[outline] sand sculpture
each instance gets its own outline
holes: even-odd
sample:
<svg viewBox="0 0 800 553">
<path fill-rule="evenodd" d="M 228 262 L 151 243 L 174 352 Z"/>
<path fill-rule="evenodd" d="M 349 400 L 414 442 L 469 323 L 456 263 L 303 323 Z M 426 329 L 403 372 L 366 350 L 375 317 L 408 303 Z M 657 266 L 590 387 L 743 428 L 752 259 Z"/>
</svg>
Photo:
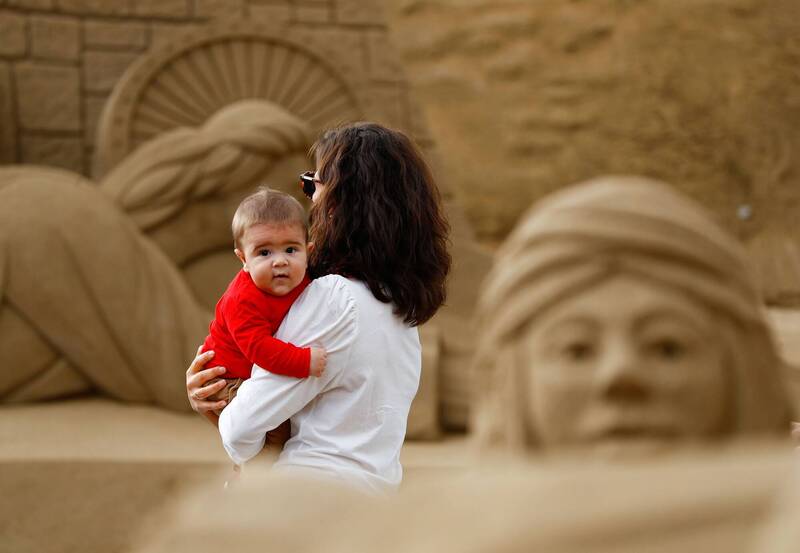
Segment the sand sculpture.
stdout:
<svg viewBox="0 0 800 553">
<path fill-rule="evenodd" d="M 241 102 L 224 109 L 198 129 L 182 128 L 162 134 L 128 157 L 103 179 L 98 187 L 67 171 L 21 167 L 0 169 L 0 233 L 3 267 L 0 351 L 15 371 L 6 373 L 0 397 L 7 401 L 38 401 L 91 390 L 121 400 L 153 403 L 173 409 L 187 408 L 181 373 L 205 333 L 210 313 L 195 297 L 178 267 L 190 256 L 214 245 L 213 237 L 202 240 L 202 219 L 193 214 L 194 223 L 183 221 L 190 203 L 204 216 L 226 220 L 225 212 L 281 159 L 293 154 L 302 155 L 310 141 L 307 125 L 284 110 L 264 102 Z M 151 237 L 144 233 L 155 226 L 159 231 Z"/>
<path fill-rule="evenodd" d="M 716 225 L 701 208 L 666 185 L 645 178 L 607 176 L 548 197 L 529 212 L 501 250 L 481 296 L 481 408 L 475 412 L 479 444 L 488 450 L 514 452 L 510 457 L 489 456 L 471 469 L 429 475 L 408 483 L 399 496 L 386 501 L 359 497 L 315 483 L 254 476 L 226 498 L 209 488 L 180 502 L 163 531 L 147 536 L 141 551 L 212 551 L 223 543 L 256 552 L 263 531 L 276 543 L 296 551 L 555 551 L 564 552 L 677 551 L 754 552 L 777 493 L 791 476 L 794 460 L 787 438 L 791 409 L 785 393 L 781 365 L 762 312 L 760 297 L 740 246 Z M 219 527 L 209 532 L 202 516 L 205 505 L 225 504 Z M 307 532 L 308 520 L 315 521 L 315 532 Z M 534 449 L 550 455 L 524 455 Z M 319 503 L 309 489 L 320 489 Z"/>
<path fill-rule="evenodd" d="M 428 112 L 432 130 L 441 142 L 443 154 L 456 171 L 466 207 L 480 237 L 502 240 L 529 203 L 558 188 L 603 174 L 642 174 L 670 182 L 718 215 L 727 229 L 746 241 L 766 233 L 776 236 L 797 236 L 795 175 L 797 171 L 798 117 L 796 68 L 800 59 L 796 41 L 800 27 L 800 9 L 795 1 L 722 0 L 572 3 L 550 0 L 499 4 L 490 0 L 393 0 L 392 25 L 404 63 Z M 478 168 L 471 162 L 476 152 L 483 152 Z"/>
<path fill-rule="evenodd" d="M 481 300 L 482 341 L 477 363 L 481 405 L 475 412 L 475 429 L 484 445 L 499 444 L 511 450 L 560 450 L 578 447 L 621 448 L 716 440 L 726 437 L 788 433 L 791 411 L 785 379 L 790 377 L 777 354 L 763 310 L 761 298 L 742 249 L 698 205 L 663 184 L 642 178 L 606 177 L 554 194 L 531 209 L 502 248 Z"/>
<path fill-rule="evenodd" d="M 489 0 L 391 0 L 388 18 L 396 43 L 455 182 L 463 204 L 481 240 L 500 243 L 530 203 L 559 188 L 603 174 L 640 174 L 672 183 L 717 215 L 725 228 L 744 241 L 754 261 L 767 302 L 796 309 L 800 303 L 800 255 L 796 209 L 798 201 L 796 150 L 800 146 L 797 69 L 800 59 L 796 41 L 800 27 L 797 1 L 721 0 L 575 3 L 556 0 L 506 3 Z M 789 339 L 796 339 L 800 316 L 796 312 L 779 314 L 789 323 Z"/>
<path fill-rule="evenodd" d="M 612 553 L 650 551 L 665 553 L 700 551 L 712 553 L 754 553 L 765 516 L 770 513 L 775 493 L 791 474 L 791 460 L 774 449 L 696 453 L 647 463 L 608 466 L 563 461 L 549 465 L 504 466 L 498 470 L 441 475 L 409 484 L 396 498 L 363 498 L 325 482 L 291 480 L 273 475 L 251 474 L 241 487 L 223 494 L 217 482 L 184 495 L 175 506 L 159 518 L 159 528 L 141 532 L 137 553 L 187 552 L 202 553 L 232 546 L 243 552 L 263 551 L 263 533 L 269 532 L 271 547 L 299 552 L 334 551 L 438 552 L 476 553 L 487 551 L 510 553 L 533 551 Z M 202 521 L 210 504 L 219 507 L 214 526 Z M 315 520 L 313 532 L 308 529 L 308 520 Z"/>
<path fill-rule="evenodd" d="M 188 33 L 146 54 L 128 68 L 106 104 L 96 136 L 95 182 L 64 170 L 11 166 L 1 169 L 3 267 L 0 355 L 17 366 L 0 380 L 0 402 L 38 401 L 92 391 L 124 401 L 149 402 L 173 409 L 187 408 L 181 374 L 204 335 L 214 303 L 239 266 L 231 254 L 229 221 L 240 198 L 262 181 L 300 196 L 296 174 L 308 169 L 307 148 L 319 131 L 342 120 L 356 120 L 369 114 L 363 105 L 374 102 L 357 71 L 347 73 L 346 60 L 318 53 L 322 36 L 300 28 L 287 39 L 279 28 L 237 21 L 210 25 L 201 32 Z M 439 434 L 440 374 L 450 369 L 443 390 L 454 389 L 463 422 L 467 386 L 463 367 L 471 349 L 470 330 L 465 324 L 475 303 L 472 292 L 489 259 L 474 244 L 465 219 L 452 201 L 447 202 L 453 225 L 455 265 L 447 308 L 422 331 L 426 372 L 409 426 L 410 435 L 433 438 Z M 48 270 L 34 271 L 37 262 L 57 239 L 63 246 L 50 256 Z M 462 330 L 443 334 L 440 327 L 451 322 Z M 15 244 L 30 244 L 26 253 Z"/>
<path fill-rule="evenodd" d="M 773 515 L 759 539 L 753 551 L 761 553 L 789 553 L 795 550 L 800 542 L 800 528 L 797 523 L 800 512 L 800 472 L 796 468 L 791 479 L 784 487 L 776 504 Z"/>
</svg>

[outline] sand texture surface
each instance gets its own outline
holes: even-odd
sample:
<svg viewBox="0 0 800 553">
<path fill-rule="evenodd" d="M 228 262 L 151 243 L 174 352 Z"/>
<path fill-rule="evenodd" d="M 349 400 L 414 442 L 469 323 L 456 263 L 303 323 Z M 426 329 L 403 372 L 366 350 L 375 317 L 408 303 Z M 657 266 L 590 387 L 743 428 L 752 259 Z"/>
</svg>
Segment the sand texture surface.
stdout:
<svg viewBox="0 0 800 553">
<path fill-rule="evenodd" d="M 164 525 L 164 516 L 187 489 L 218 484 L 230 474 L 230 463 L 221 446 L 217 432 L 204 420 L 194 414 L 177 414 L 151 406 L 129 405 L 102 399 L 78 399 L 31 405 L 4 405 L 0 410 L 0 553 L 81 552 L 103 552 L 130 551 L 132 545 Z M 434 479 L 469 466 L 471 456 L 467 441 L 463 437 L 437 442 L 412 442 L 405 446 L 402 455 L 407 481 Z M 254 460 L 248 470 L 264 472 L 271 460 L 265 456 Z"/>
<path fill-rule="evenodd" d="M 450 183 L 462 201 L 482 241 L 495 242 L 503 237 L 529 203 L 554 189 L 602 174 L 636 173 L 668 181 L 694 196 L 718 214 L 724 224 L 747 241 L 761 234 L 798 237 L 799 170 L 800 112 L 800 6 L 795 0 L 674 0 L 571 2 L 556 0 L 391 0 L 389 14 L 393 36 L 451 176 Z"/>
</svg>

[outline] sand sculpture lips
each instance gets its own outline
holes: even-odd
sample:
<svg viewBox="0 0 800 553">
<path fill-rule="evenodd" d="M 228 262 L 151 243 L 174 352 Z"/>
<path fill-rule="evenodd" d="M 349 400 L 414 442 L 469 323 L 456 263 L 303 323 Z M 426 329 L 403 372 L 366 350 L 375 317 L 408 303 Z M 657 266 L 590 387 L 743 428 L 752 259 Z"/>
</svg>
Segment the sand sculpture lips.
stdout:
<svg viewBox="0 0 800 553">
<path fill-rule="evenodd" d="M 674 430 L 666 426 L 648 425 L 642 425 L 632 426 L 622 425 L 609 427 L 597 433 L 594 437 L 594 441 L 613 440 L 617 441 L 638 440 L 645 438 L 659 440 L 659 439 L 668 440 L 675 439 L 677 434 Z"/>
</svg>

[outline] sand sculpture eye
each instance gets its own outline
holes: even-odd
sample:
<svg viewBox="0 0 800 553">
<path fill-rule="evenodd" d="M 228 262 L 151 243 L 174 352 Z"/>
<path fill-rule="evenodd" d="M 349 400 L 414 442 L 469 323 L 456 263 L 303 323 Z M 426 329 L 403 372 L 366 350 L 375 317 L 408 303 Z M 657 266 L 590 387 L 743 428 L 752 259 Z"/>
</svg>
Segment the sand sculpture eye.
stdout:
<svg viewBox="0 0 800 553">
<path fill-rule="evenodd" d="M 596 353 L 596 348 L 590 341 L 574 341 L 563 345 L 561 352 L 562 356 L 573 362 L 584 362 L 594 357 Z"/>
<path fill-rule="evenodd" d="M 648 351 L 655 355 L 661 359 L 671 361 L 675 361 L 685 356 L 687 352 L 687 346 L 677 339 L 669 338 L 664 338 L 653 342 L 648 345 Z"/>
</svg>

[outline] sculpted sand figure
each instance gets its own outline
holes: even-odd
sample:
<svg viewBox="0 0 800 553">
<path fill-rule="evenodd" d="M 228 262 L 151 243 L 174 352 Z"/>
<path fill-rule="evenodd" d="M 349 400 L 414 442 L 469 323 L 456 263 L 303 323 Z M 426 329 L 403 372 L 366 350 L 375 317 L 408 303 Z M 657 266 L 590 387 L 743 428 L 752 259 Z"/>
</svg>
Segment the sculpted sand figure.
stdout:
<svg viewBox="0 0 800 553">
<path fill-rule="evenodd" d="M 696 204 L 662 183 L 634 177 L 607 177 L 564 190 L 532 208 L 503 247 L 481 293 L 479 403 L 474 426 L 484 450 L 512 452 L 511 461 L 489 454 L 474 470 L 418 475 L 394 501 L 378 504 L 341 495 L 333 502 L 346 517 L 330 517 L 327 504 L 312 505 L 300 488 L 287 483 L 251 481 L 247 490 L 235 491 L 238 504 L 217 521 L 241 551 L 259 550 L 261 532 L 297 551 L 433 551 L 684 552 L 749 552 L 779 488 L 784 487 L 793 462 L 787 436 L 791 411 L 783 389 L 781 365 L 764 319 L 759 294 L 739 246 Z M 190 497 L 178 510 L 177 523 L 142 551 L 211 551 L 219 544 L 203 533 L 206 524 L 198 514 L 209 501 Z M 260 522 L 248 530 L 237 523 L 248 515 Z M 316 520 L 315 533 L 306 532 L 308 520 Z M 755 447 L 747 438 L 760 438 L 765 444 Z M 527 455 L 536 450 L 550 455 Z"/>
<path fill-rule="evenodd" d="M 180 268 L 183 261 L 215 246 L 213 232 L 228 237 L 229 210 L 283 158 L 304 154 L 311 139 L 306 124 L 270 102 L 243 101 L 222 109 L 199 128 L 181 128 L 162 134 L 128 156 L 96 186 L 77 175 L 54 169 L 24 167 L 0 168 L 0 357 L 10 367 L 0 380 L 0 401 L 37 401 L 92 390 L 119 400 L 154 403 L 172 409 L 188 409 L 183 383 L 183 368 L 206 333 L 211 312 L 197 300 Z"/>
<path fill-rule="evenodd" d="M 483 451 L 511 453 L 510 459 L 487 454 L 475 472 L 412 485 L 389 511 L 358 519 L 361 526 L 383 528 L 364 535 L 364 551 L 391 544 L 386 551 L 525 551 L 594 552 L 678 551 L 750 552 L 778 491 L 785 486 L 793 461 L 788 438 L 792 410 L 786 394 L 783 366 L 772 340 L 759 293 L 741 247 L 695 203 L 663 183 L 636 177 L 605 177 L 560 191 L 531 208 L 501 249 L 479 298 L 478 408 L 474 414 L 474 430 Z M 381 520 L 403 530 L 387 537 Z"/>
<path fill-rule="evenodd" d="M 663 184 L 641 178 L 606 177 L 555 194 L 531 209 L 502 248 L 481 300 L 483 335 L 478 364 L 482 395 L 474 427 L 483 445 L 498 444 L 515 451 L 540 448 L 546 451 L 588 447 L 613 450 L 716 440 L 734 436 L 789 433 L 790 408 L 782 379 L 782 367 L 765 320 L 759 293 L 740 246 L 716 225 L 700 207 Z"/>
</svg>

